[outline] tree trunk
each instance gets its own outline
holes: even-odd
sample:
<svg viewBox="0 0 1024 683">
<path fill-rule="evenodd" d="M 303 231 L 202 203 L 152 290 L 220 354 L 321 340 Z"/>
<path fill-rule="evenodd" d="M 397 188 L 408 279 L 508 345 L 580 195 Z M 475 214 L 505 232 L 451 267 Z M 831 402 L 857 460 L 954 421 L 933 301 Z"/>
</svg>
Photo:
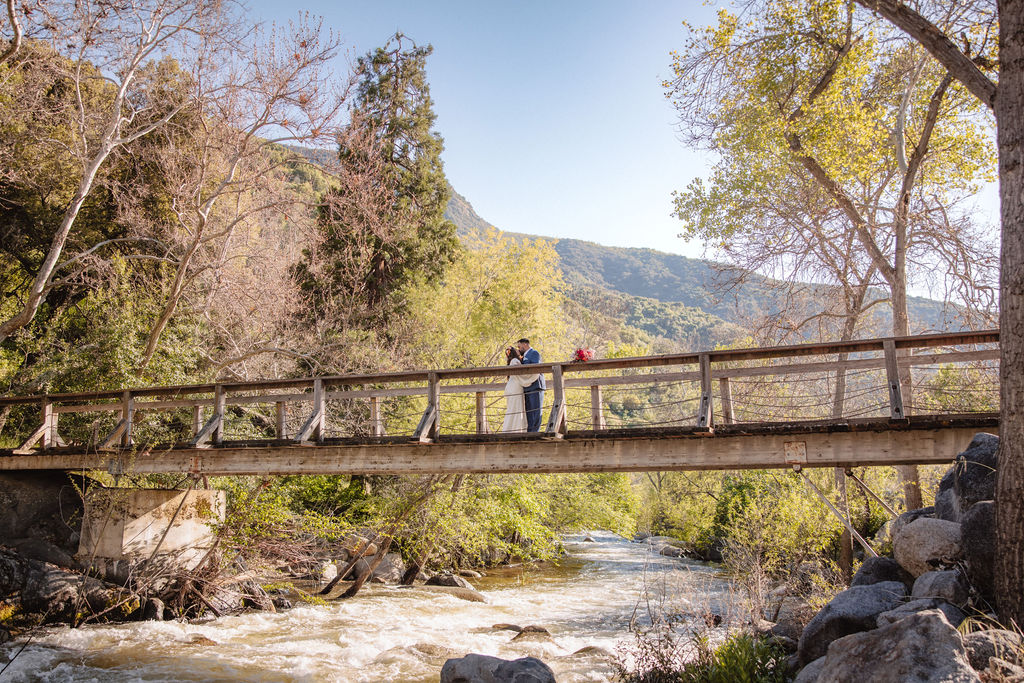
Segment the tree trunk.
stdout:
<svg viewBox="0 0 1024 683">
<path fill-rule="evenodd" d="M 1000 74 L 996 104 L 1002 231 L 1000 328 L 1000 391 L 1001 405 L 999 463 L 996 496 L 997 553 L 995 577 L 1000 621 L 1008 627 L 1012 624 L 1024 627 L 1024 411 L 1021 406 L 1024 401 L 1024 118 L 1021 114 L 1024 109 L 1024 0 L 999 0 L 1000 43 L 999 48 Z"/>
</svg>

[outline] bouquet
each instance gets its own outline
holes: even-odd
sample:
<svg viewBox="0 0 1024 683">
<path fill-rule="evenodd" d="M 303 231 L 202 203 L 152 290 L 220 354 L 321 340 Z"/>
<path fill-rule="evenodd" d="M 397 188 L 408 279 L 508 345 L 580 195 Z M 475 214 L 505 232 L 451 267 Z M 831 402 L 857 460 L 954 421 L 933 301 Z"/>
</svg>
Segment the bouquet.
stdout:
<svg viewBox="0 0 1024 683">
<path fill-rule="evenodd" d="M 572 357 L 572 362 L 586 362 L 594 359 L 595 355 L 593 349 L 587 348 L 578 348 L 574 353 Z"/>
</svg>

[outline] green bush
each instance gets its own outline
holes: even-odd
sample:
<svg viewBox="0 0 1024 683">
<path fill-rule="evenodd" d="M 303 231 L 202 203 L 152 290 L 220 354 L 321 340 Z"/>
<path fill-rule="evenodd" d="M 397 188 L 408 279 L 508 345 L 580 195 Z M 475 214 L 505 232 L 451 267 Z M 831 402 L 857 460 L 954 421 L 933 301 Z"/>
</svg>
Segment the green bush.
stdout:
<svg viewBox="0 0 1024 683">
<path fill-rule="evenodd" d="M 674 633 L 670 629 L 660 628 L 638 634 L 634 649 L 621 653 L 615 664 L 618 679 L 626 683 L 781 683 L 787 680 L 786 653 L 782 648 L 765 639 L 740 632 L 732 634 L 720 645 L 712 647 L 706 634 L 691 634 L 688 638 Z"/>
</svg>

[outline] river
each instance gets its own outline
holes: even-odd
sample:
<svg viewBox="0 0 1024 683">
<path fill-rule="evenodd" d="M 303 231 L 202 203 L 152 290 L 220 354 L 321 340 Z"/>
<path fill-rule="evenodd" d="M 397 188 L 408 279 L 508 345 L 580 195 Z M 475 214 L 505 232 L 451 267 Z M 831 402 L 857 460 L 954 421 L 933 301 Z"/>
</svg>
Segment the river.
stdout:
<svg viewBox="0 0 1024 683">
<path fill-rule="evenodd" d="M 631 543 L 611 534 L 595 533 L 591 543 L 576 535 L 565 540 L 569 554 L 552 567 L 500 569 L 472 581 L 487 599 L 486 605 L 413 588 L 369 585 L 354 599 L 317 606 L 302 605 L 279 613 L 251 613 L 197 623 L 153 622 L 47 629 L 37 633 L 0 678 L 6 681 L 117 681 L 437 681 L 444 660 L 473 652 L 510 659 L 535 655 L 551 666 L 560 682 L 606 681 L 614 675 L 608 656 L 600 651 L 576 653 L 583 648 L 600 648 L 606 653 L 622 653 L 633 641 L 629 623 L 647 624 L 652 610 L 700 622 L 702 613 L 735 614 L 737 606 L 729 586 L 711 566 L 654 555 L 646 544 Z M 492 627 L 500 623 L 542 626 L 550 631 L 551 639 L 511 641 L 516 632 Z M 24 644 L 16 642 L 0 647 L 0 669 Z"/>
</svg>

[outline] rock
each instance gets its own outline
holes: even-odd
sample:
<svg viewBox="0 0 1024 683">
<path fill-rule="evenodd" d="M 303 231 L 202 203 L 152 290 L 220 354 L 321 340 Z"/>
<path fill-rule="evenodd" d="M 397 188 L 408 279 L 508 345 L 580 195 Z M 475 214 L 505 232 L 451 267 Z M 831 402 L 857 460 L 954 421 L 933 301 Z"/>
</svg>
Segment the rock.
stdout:
<svg viewBox="0 0 1024 683">
<path fill-rule="evenodd" d="M 961 524 L 932 518 L 921 517 L 906 525 L 897 532 L 894 541 L 894 555 L 897 562 L 915 578 L 929 571 L 950 566 L 962 557 Z"/>
<path fill-rule="evenodd" d="M 637 542 L 641 542 L 646 540 L 646 539 L 650 538 L 651 534 L 644 532 L 639 532 L 634 536 L 633 540 Z"/>
<path fill-rule="evenodd" d="M 440 683 L 555 683 L 555 678 L 551 669 L 540 660 L 532 657 L 526 657 L 510 661 L 479 654 L 470 654 L 460 658 L 447 660 L 441 670 Z"/>
<path fill-rule="evenodd" d="M 959 500 L 952 487 L 938 493 L 935 500 L 935 517 L 946 521 L 961 522 L 961 511 L 959 505 Z"/>
<path fill-rule="evenodd" d="M 614 660 L 616 655 L 605 649 L 597 646 L 586 646 L 573 652 L 569 657 L 577 657 L 581 658 L 586 657 L 594 657 L 603 659 Z"/>
<path fill-rule="evenodd" d="M 821 673 L 822 673 L 825 661 L 825 657 L 821 657 L 811 662 L 802 668 L 792 683 L 816 683 L 819 679 Z"/>
<path fill-rule="evenodd" d="M 354 556 L 360 552 L 366 547 L 368 547 L 363 555 L 365 557 L 376 555 L 379 551 L 377 544 L 366 537 L 358 534 L 349 534 L 342 540 L 342 545 L 351 556 Z"/>
<path fill-rule="evenodd" d="M 339 570 L 334 560 L 325 560 L 320 563 L 317 574 L 320 581 L 329 582 L 337 576 Z"/>
<path fill-rule="evenodd" d="M 995 494 L 996 475 L 998 464 L 997 452 L 1000 438 L 991 434 L 979 433 L 974 437 L 966 450 L 958 455 L 954 464 L 953 489 L 958 500 L 960 510 L 965 512 L 975 503 L 986 500 L 994 500 Z"/>
<path fill-rule="evenodd" d="M 929 507 L 912 510 L 903 513 L 897 517 L 892 522 L 892 539 L 894 540 L 902 528 L 916 520 L 922 517 L 933 517 L 935 512 L 934 505 Z"/>
<path fill-rule="evenodd" d="M 427 580 L 426 585 L 435 586 L 439 586 L 460 587 L 470 589 L 475 589 L 468 581 L 460 576 L 449 573 L 443 573 L 434 576 Z"/>
<path fill-rule="evenodd" d="M 534 641 L 554 642 L 550 632 L 544 627 L 533 625 L 527 625 L 521 629 L 519 633 L 511 641 L 531 640 Z"/>
<path fill-rule="evenodd" d="M 416 588 L 429 590 L 433 592 L 441 592 L 463 600 L 475 602 L 486 603 L 487 599 L 483 594 L 473 589 L 455 586 L 439 586 L 433 585 L 429 586 L 425 585 Z"/>
<path fill-rule="evenodd" d="M 939 571 L 927 572 L 918 577 L 913 586 L 911 596 L 918 599 L 925 598 L 938 598 L 959 607 L 965 606 L 969 598 L 969 589 L 958 570 Z"/>
<path fill-rule="evenodd" d="M 938 609 L 942 612 L 953 627 L 958 627 L 966 618 L 966 614 L 958 607 L 938 598 L 927 598 L 909 601 L 892 610 L 882 613 L 877 617 L 876 624 L 880 628 L 922 611 Z"/>
<path fill-rule="evenodd" d="M 588 534 L 583 538 L 583 542 L 586 542 L 593 543 L 596 541 Z"/>
<path fill-rule="evenodd" d="M 972 632 L 962 637 L 963 641 L 970 663 L 975 669 L 980 671 L 987 668 L 990 658 L 997 657 L 1018 665 L 1024 664 L 1024 644 L 1020 635 L 1011 631 L 999 629 Z"/>
<path fill-rule="evenodd" d="M 158 598 L 152 597 L 147 599 L 141 611 L 141 619 L 145 621 L 162 621 L 165 617 L 165 604 Z"/>
<path fill-rule="evenodd" d="M 124 594 L 121 589 L 93 578 L 72 572 L 52 564 L 26 558 L 0 546 L 0 595 L 9 596 L 18 595 L 22 612 L 27 613 L 37 612 L 44 616 L 47 623 L 73 619 L 86 606 L 98 613 L 121 602 Z"/>
<path fill-rule="evenodd" d="M 854 586 L 836 595 L 807 625 L 800 636 L 798 653 L 801 663 L 806 664 L 824 655 L 830 643 L 838 638 L 854 633 L 874 628 L 878 614 L 894 609 L 908 593 L 903 583 L 891 581 L 864 586 Z"/>
<path fill-rule="evenodd" d="M 803 629 L 798 623 L 791 621 L 779 621 L 770 628 L 769 632 L 773 637 L 789 639 L 795 641 L 799 641 Z"/>
<path fill-rule="evenodd" d="M 352 568 L 342 580 L 351 581 L 355 581 L 367 574 L 370 570 L 369 561 L 364 557 L 356 561 L 355 565 Z"/>
<path fill-rule="evenodd" d="M 3 627 L 0 627 L 0 645 L 8 642 L 13 638 L 9 630 Z"/>
<path fill-rule="evenodd" d="M 683 549 L 674 546 L 666 545 L 658 549 L 658 553 L 663 556 L 677 558 L 683 556 Z"/>
<path fill-rule="evenodd" d="M 186 644 L 196 646 L 200 645 L 203 646 L 215 646 L 219 644 L 217 642 L 201 634 L 193 634 L 187 642 Z"/>
<path fill-rule="evenodd" d="M 22 555 L 28 558 L 55 565 L 64 568 L 74 568 L 76 563 L 71 555 L 48 541 L 38 538 L 25 538 L 12 541 L 8 544 L 14 547 Z"/>
<path fill-rule="evenodd" d="M 473 570 L 463 569 L 458 571 L 458 575 L 465 578 L 481 578 L 484 576 L 481 573 Z"/>
<path fill-rule="evenodd" d="M 983 599 L 991 603 L 995 602 L 994 568 L 996 556 L 995 505 L 993 501 L 983 501 L 973 504 L 963 516 L 961 526 L 962 543 L 968 578 Z"/>
<path fill-rule="evenodd" d="M 291 601 L 287 597 L 281 596 L 277 596 L 272 598 L 272 603 L 274 606 L 277 611 L 283 610 L 292 609 L 293 605 Z"/>
<path fill-rule="evenodd" d="M 498 630 L 508 630 L 516 632 L 520 632 L 524 629 L 518 625 L 502 623 L 493 624 L 492 628 Z"/>
<path fill-rule="evenodd" d="M 876 630 L 852 634 L 833 641 L 829 646 L 818 683 L 835 683 L 849 681 L 870 681 L 874 683 L 904 683 L 910 681 L 941 681 L 945 683 L 968 683 L 981 681 L 968 662 L 967 654 L 959 635 L 939 610 L 931 610 L 917 613 Z"/>
<path fill-rule="evenodd" d="M 886 557 L 867 557 L 851 580 L 851 586 L 870 585 L 888 581 L 897 581 L 903 583 L 909 591 L 914 583 L 914 578 L 894 559 Z"/>
<path fill-rule="evenodd" d="M 373 578 L 382 580 L 387 583 L 399 583 L 406 570 L 406 566 L 399 553 L 387 553 L 382 560 L 373 573 Z"/>
<path fill-rule="evenodd" d="M 989 665 L 985 671 L 986 675 L 989 680 L 995 680 L 1004 683 L 1019 683 L 1024 681 L 1024 667 L 1019 666 L 998 657 L 992 657 L 989 661 Z"/>
</svg>

